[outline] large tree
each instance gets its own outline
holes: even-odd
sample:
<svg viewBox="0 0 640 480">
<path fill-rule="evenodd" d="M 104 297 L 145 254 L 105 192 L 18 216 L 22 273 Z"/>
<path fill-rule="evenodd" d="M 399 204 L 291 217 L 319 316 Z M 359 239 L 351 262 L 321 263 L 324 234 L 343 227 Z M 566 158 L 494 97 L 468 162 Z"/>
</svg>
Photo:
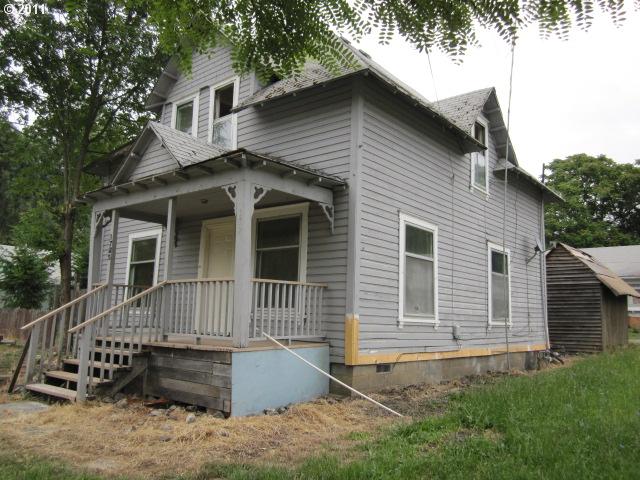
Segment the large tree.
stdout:
<svg viewBox="0 0 640 480">
<path fill-rule="evenodd" d="M 558 240 L 576 247 L 616 246 L 640 243 L 640 166 L 629 164 L 620 164 L 602 155 L 595 157 L 584 154 L 576 154 L 563 159 L 556 159 L 548 166 L 547 185 L 562 194 L 566 203 L 547 205 L 545 213 L 546 232 L 548 240 Z"/>
<path fill-rule="evenodd" d="M 155 0 L 151 5 L 151 17 L 159 29 L 161 45 L 172 54 L 177 52 L 184 66 L 188 66 L 194 50 L 203 52 L 226 38 L 232 45 L 234 68 L 240 72 L 255 71 L 267 78 L 273 73 L 285 75 L 300 68 L 307 58 L 313 57 L 329 68 L 336 68 L 351 61 L 350 55 L 335 33 L 345 33 L 356 40 L 373 32 L 385 44 L 397 33 L 421 51 L 441 50 L 455 58 L 461 58 L 469 46 L 477 44 L 476 31 L 478 27 L 494 30 L 507 42 L 513 41 L 521 28 L 537 23 L 542 34 L 567 37 L 572 25 L 588 29 L 596 10 L 604 11 L 617 24 L 625 18 L 625 0 L 557 0 L 453 1 L 431 0 L 414 1 L 370 0 L 205 0 L 191 1 Z"/>
<path fill-rule="evenodd" d="M 64 301 L 69 299 L 72 265 L 72 253 L 79 212 L 76 199 L 83 187 L 83 167 L 91 160 L 132 135 L 138 129 L 144 100 L 165 60 L 158 52 L 156 32 L 147 24 L 147 2 L 92 0 L 79 0 L 72 2 L 55 1 L 47 3 L 48 11 L 23 15 L 0 15 L 0 106 L 14 116 L 21 111 L 36 119 L 27 132 L 39 145 L 37 155 L 24 165 L 36 175 L 30 188 L 34 189 L 32 209 L 22 214 L 21 222 L 26 223 L 20 233 L 22 242 L 54 251 L 61 268 Z M 47 246 L 42 244 L 44 239 L 52 239 Z"/>
</svg>

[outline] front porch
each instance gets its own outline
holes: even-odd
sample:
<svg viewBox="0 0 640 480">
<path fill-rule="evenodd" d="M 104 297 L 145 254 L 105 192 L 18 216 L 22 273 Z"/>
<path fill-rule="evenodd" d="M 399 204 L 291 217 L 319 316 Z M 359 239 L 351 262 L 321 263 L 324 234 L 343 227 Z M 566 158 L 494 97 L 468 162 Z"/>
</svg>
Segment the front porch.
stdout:
<svg viewBox="0 0 640 480">
<path fill-rule="evenodd" d="M 263 332 L 280 339 L 318 339 L 323 337 L 324 297 L 329 285 L 313 278 L 315 272 L 309 272 L 307 259 L 310 246 L 309 211 L 319 212 L 324 219 L 321 233 L 326 238 L 333 233 L 333 189 L 345 187 L 339 179 L 283 162 L 243 151 L 195 164 L 180 170 L 136 180 L 88 194 L 87 198 L 95 201 L 91 236 L 92 250 L 89 272 L 92 283 L 105 283 L 111 292 L 109 304 L 116 305 L 129 298 L 139 285 L 147 287 L 164 282 L 161 294 L 149 292 L 145 301 L 154 302 L 156 296 L 162 296 L 162 304 L 149 310 L 154 322 L 162 322 L 162 335 L 176 334 L 198 343 L 207 338 L 226 339 L 235 347 L 247 347 L 252 340 L 263 338 Z M 119 228 L 127 221 L 143 221 L 147 225 L 156 224 L 162 228 L 123 234 Z"/>
<path fill-rule="evenodd" d="M 241 150 L 168 172 L 135 179 L 87 194 L 83 200 L 93 202 L 90 243 L 89 280 L 94 287 L 81 297 L 27 326 L 32 330 L 32 343 L 27 359 L 26 383 L 41 392 L 52 377 L 62 381 L 60 394 L 82 402 L 107 383 L 121 389 L 141 376 L 134 359 L 161 350 L 178 359 L 178 352 L 186 352 L 197 366 L 215 351 L 237 359 L 234 380 L 227 386 L 203 383 L 198 391 L 223 392 L 225 388 L 251 393 L 247 380 L 259 385 L 249 364 L 259 370 L 263 364 L 265 379 L 291 393 L 291 403 L 304 396 L 304 391 L 323 392 L 329 387 L 308 371 L 298 385 L 312 382 L 302 390 L 286 379 L 299 361 L 265 340 L 265 333 L 299 348 L 311 347 L 313 363 L 328 370 L 328 345 L 323 342 L 326 330 L 326 299 L 332 285 L 324 282 L 308 266 L 308 255 L 321 238 L 330 238 L 333 231 L 333 192 L 346 186 L 340 179 L 278 160 Z M 189 373 L 152 371 L 151 364 L 145 363 L 144 393 L 163 395 Z M 215 401 L 227 415 L 232 413 L 232 403 L 224 404 L 224 394 Z M 252 395 L 269 397 L 274 391 L 266 386 Z M 172 396 L 190 398 L 188 392 L 173 388 Z M 314 213 L 313 235 L 309 226 L 310 210 Z M 211 361 L 207 371 L 223 368 Z M 235 411 L 250 411 L 250 403 Z"/>
</svg>

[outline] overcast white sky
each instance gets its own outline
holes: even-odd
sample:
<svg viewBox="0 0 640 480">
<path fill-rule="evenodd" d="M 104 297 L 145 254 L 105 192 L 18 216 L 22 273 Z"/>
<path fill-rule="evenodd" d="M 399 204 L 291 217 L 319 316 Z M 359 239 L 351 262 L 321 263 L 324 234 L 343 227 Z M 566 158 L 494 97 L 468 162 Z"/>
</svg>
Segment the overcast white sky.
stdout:
<svg viewBox="0 0 640 480">
<path fill-rule="evenodd" d="M 539 177 L 543 163 L 575 153 L 604 154 L 619 162 L 631 162 L 640 157 L 640 13 L 631 12 L 623 25 L 617 29 L 608 18 L 598 16 L 589 31 L 573 30 L 568 42 L 553 38 L 546 40 L 540 38 L 537 27 L 531 27 L 522 33 L 516 48 L 512 100 L 511 135 L 520 165 Z M 435 79 L 435 90 L 425 54 L 421 54 L 397 37 L 389 46 L 379 45 L 375 37 L 365 39 L 358 45 L 377 62 L 432 101 L 441 98 L 495 85 L 506 122 L 510 57 L 510 48 L 494 33 L 484 31 L 478 36 L 482 45 L 469 51 L 462 65 L 457 65 L 444 55 L 434 51 L 431 56 Z"/>
</svg>

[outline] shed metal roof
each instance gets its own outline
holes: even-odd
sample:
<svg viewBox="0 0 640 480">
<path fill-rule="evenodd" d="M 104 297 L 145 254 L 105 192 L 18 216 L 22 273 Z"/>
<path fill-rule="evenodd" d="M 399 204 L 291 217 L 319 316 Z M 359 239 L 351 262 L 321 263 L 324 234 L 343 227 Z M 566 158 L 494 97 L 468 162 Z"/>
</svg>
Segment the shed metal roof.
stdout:
<svg viewBox="0 0 640 480">
<path fill-rule="evenodd" d="M 594 274 L 598 280 L 606 286 L 615 296 L 627 295 L 640 298 L 640 294 L 634 288 L 588 253 L 582 250 L 570 246 L 563 243 L 559 243 L 560 246 L 566 249 L 569 253 L 587 266 Z"/>
<path fill-rule="evenodd" d="M 590 248 L 584 248 L 583 251 L 591 255 L 618 275 L 623 278 L 640 278 L 640 245 L 631 245 L 627 246 L 604 247 Z"/>
</svg>

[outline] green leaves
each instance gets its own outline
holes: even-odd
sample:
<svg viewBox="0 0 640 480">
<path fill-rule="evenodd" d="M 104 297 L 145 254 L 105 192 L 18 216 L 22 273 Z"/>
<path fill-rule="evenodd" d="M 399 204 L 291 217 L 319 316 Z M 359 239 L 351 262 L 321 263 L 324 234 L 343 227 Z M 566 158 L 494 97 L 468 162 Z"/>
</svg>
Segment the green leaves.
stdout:
<svg viewBox="0 0 640 480">
<path fill-rule="evenodd" d="M 27 248 L 17 248 L 14 253 L 0 259 L 0 289 L 4 294 L 4 304 L 11 308 L 40 308 L 50 287 L 48 270 L 49 264 L 40 254 Z"/>
<path fill-rule="evenodd" d="M 577 154 L 562 160 L 554 160 L 547 168 L 552 172 L 548 177 L 547 185 L 556 190 L 565 198 L 565 204 L 550 204 L 546 206 L 545 217 L 547 239 L 560 240 L 578 248 L 587 247 L 626 245 L 640 242 L 640 173 L 640 167 L 629 164 L 618 164 L 604 156 L 593 157 L 585 154 Z"/>
<path fill-rule="evenodd" d="M 264 79 L 274 73 L 284 76 L 297 72 L 306 59 L 313 58 L 331 70 L 347 67 L 353 60 L 352 55 L 336 40 L 336 34 L 347 34 L 356 40 L 374 31 L 382 44 L 388 43 L 398 34 L 421 51 L 441 50 L 459 62 L 470 45 L 477 44 L 476 31 L 478 27 L 494 30 L 509 44 L 516 39 L 520 29 L 536 22 L 543 36 L 556 35 L 565 39 L 574 25 L 584 29 L 590 27 L 595 8 L 607 13 L 616 24 L 624 21 L 624 0 L 533 0 L 522 2 L 515 0 L 483 0 L 476 2 L 450 2 L 435 0 L 412 2 L 397 0 L 309 0 L 302 2 L 283 0 L 206 0 L 192 1 L 152 0 L 150 7 L 150 16 L 159 33 L 161 46 L 167 54 L 178 54 L 182 68 L 189 69 L 193 51 L 202 52 L 227 40 L 232 43 L 234 68 L 241 73 L 256 71 Z"/>
</svg>

